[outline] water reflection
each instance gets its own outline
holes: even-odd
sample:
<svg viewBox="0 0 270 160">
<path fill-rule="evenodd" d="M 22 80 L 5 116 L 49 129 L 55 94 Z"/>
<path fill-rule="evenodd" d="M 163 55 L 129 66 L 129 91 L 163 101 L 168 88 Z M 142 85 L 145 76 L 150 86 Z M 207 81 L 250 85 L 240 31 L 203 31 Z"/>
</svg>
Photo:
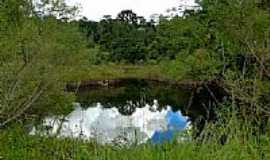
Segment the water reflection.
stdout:
<svg viewBox="0 0 270 160">
<path fill-rule="evenodd" d="M 104 108 L 110 108 L 117 107 L 120 113 L 124 115 L 132 115 L 136 108 L 141 108 L 147 105 L 151 105 L 156 105 L 157 109 L 161 111 L 162 109 L 167 107 L 169 104 L 174 112 L 180 110 L 184 111 L 184 109 L 189 100 L 190 95 L 190 91 L 184 90 L 171 85 L 156 83 L 140 80 L 130 80 L 125 82 L 125 83 L 118 87 L 98 88 L 93 89 L 83 90 L 77 93 L 77 100 L 83 107 L 87 108 L 96 104 L 96 102 L 101 102 Z M 159 103 L 155 104 L 155 99 L 158 99 Z"/>
<path fill-rule="evenodd" d="M 146 104 L 138 108 L 129 107 L 137 103 L 129 101 L 125 108 L 132 108 L 133 110 L 130 115 L 121 114 L 118 107 L 107 108 L 98 103 L 94 104 L 88 108 L 82 108 L 79 103 L 74 104 L 74 111 L 65 117 L 65 118 L 57 116 L 45 118 L 41 126 L 46 129 L 45 130 L 34 128 L 33 129 L 30 134 L 53 135 L 60 137 L 73 137 L 87 139 L 94 139 L 101 144 L 113 144 L 117 143 L 124 144 L 140 144 L 149 141 L 155 144 L 158 143 L 162 143 L 166 141 L 171 140 L 180 132 L 190 127 L 188 118 L 182 115 L 181 111 L 173 112 L 171 106 L 167 106 L 162 109 L 157 109 L 160 107 L 156 99 L 152 104 Z"/>
</svg>

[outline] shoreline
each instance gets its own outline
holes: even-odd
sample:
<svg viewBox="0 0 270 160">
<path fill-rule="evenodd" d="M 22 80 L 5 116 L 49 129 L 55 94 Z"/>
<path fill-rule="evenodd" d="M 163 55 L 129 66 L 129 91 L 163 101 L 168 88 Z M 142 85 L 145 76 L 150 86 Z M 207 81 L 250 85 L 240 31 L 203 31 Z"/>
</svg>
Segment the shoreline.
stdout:
<svg viewBox="0 0 270 160">
<path fill-rule="evenodd" d="M 205 81 L 184 80 L 178 80 L 180 81 L 174 80 L 163 79 L 153 78 L 141 78 L 127 77 L 125 78 L 116 78 L 100 80 L 94 80 L 94 79 L 78 81 L 71 81 L 67 83 L 66 88 L 67 91 L 85 90 L 99 88 L 115 88 L 123 86 L 131 81 L 140 81 L 145 82 L 149 84 L 170 85 L 172 85 L 179 88 L 192 89 L 197 88 L 201 86 L 205 83 L 210 83 Z"/>
</svg>

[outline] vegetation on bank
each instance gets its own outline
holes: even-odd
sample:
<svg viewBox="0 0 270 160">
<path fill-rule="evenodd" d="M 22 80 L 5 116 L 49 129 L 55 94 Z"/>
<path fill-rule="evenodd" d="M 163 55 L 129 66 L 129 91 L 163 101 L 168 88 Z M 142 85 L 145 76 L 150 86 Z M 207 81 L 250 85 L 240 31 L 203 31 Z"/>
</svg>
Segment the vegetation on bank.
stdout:
<svg viewBox="0 0 270 160">
<path fill-rule="evenodd" d="M 0 0 L 0 128 L 0 159 L 36 159 L 44 156 L 48 159 L 100 159 L 174 159 L 269 159 L 269 147 L 270 79 L 270 2 L 265 0 L 247 0 L 243 1 L 231 0 L 214 1 L 210 0 L 203 0 L 198 2 L 202 9 L 197 10 L 187 10 L 182 17 L 176 16 L 169 19 L 161 16 L 159 23 L 147 22 L 141 17 L 130 11 L 123 11 L 114 19 L 108 16 L 99 22 L 93 22 L 83 19 L 76 21 L 72 20 L 72 16 L 76 13 L 76 8 L 68 6 L 61 0 L 51 3 L 52 1 L 39 1 L 39 6 L 30 0 Z M 207 80 L 218 79 L 222 81 L 221 85 L 229 94 L 226 100 L 203 104 L 209 108 L 226 109 L 231 116 L 217 115 L 220 122 L 214 121 L 208 121 L 202 132 L 191 141 L 152 147 L 151 145 L 134 146 L 130 148 L 117 148 L 109 146 L 99 146 L 94 143 L 78 140 L 47 138 L 27 135 L 22 126 L 33 120 L 39 120 L 52 113 L 61 114 L 69 112 L 75 99 L 75 95 L 64 91 L 66 83 L 71 80 L 106 79 L 121 77 L 145 77 L 147 76 L 178 80 L 188 79 L 193 80 Z M 226 135 L 228 139 L 223 145 L 218 135 Z M 208 90 L 215 99 L 214 91 Z"/>
<path fill-rule="evenodd" d="M 106 80 L 126 78 L 151 79 L 155 80 L 170 81 L 186 81 L 191 80 L 189 81 L 195 80 L 193 81 L 200 80 L 208 80 L 206 79 L 202 79 L 203 77 L 199 78 L 198 76 L 197 78 L 187 75 L 185 75 L 185 71 L 180 72 L 180 68 L 174 68 L 175 64 L 175 62 L 167 61 L 165 61 L 155 65 L 151 64 L 140 64 L 142 65 L 134 64 L 115 64 L 115 63 L 95 65 L 90 65 L 86 67 L 82 68 L 71 75 L 68 76 L 68 81 L 75 81 L 79 82 L 85 80 L 85 81 L 90 80 Z"/>
</svg>

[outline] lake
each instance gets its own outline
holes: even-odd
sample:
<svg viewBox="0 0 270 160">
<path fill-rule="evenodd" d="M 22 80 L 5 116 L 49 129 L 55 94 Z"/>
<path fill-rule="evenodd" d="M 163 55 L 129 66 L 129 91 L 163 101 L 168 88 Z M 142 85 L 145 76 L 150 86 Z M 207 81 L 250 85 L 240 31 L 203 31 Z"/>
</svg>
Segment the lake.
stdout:
<svg viewBox="0 0 270 160">
<path fill-rule="evenodd" d="M 30 134 L 40 134 L 46 136 L 51 136 L 80 138 L 88 140 L 94 140 L 101 144 L 122 144 L 126 145 L 147 143 L 148 142 L 155 144 L 163 143 L 169 141 L 175 140 L 180 141 L 190 139 L 194 120 L 200 115 L 204 115 L 204 110 L 197 107 L 188 106 L 191 95 L 191 91 L 186 89 L 165 83 L 156 82 L 144 80 L 129 79 L 120 85 L 116 85 L 103 87 L 81 88 L 77 93 L 77 101 L 73 103 L 74 110 L 67 115 L 46 117 L 40 126 L 33 128 Z"/>
</svg>

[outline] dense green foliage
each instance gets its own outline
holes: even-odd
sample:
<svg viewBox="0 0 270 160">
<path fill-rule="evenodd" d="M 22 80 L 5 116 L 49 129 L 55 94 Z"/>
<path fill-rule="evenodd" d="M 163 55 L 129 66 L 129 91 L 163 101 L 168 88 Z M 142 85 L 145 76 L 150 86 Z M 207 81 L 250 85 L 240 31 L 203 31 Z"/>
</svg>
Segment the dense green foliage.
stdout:
<svg viewBox="0 0 270 160">
<path fill-rule="evenodd" d="M 130 10 L 125 10 L 119 13 L 118 17 L 112 20 L 111 16 L 104 16 L 103 20 L 99 22 L 95 22 L 89 21 L 85 18 L 79 21 L 80 27 L 88 39 L 89 46 L 94 47 L 96 54 L 92 55 L 92 63 L 97 64 L 110 62 L 143 63 L 156 64 L 162 62 L 170 66 L 168 70 L 173 74 L 183 78 L 200 79 L 206 79 L 214 76 L 218 74 L 224 74 L 226 70 L 230 70 L 243 73 L 243 67 L 247 65 L 254 66 L 255 62 L 261 61 L 266 68 L 269 61 L 267 54 L 269 44 L 269 9 L 266 2 L 255 1 L 237 2 L 233 1 L 224 1 L 219 2 L 205 1 L 199 2 L 203 9 L 197 10 L 189 10 L 185 12 L 183 17 L 174 17 L 169 20 L 160 16 L 160 22 L 156 25 L 152 21 L 148 22 L 142 17 L 138 16 Z M 246 62 L 251 63 L 253 60 L 253 64 L 245 64 Z M 256 72 L 256 69 L 248 72 Z"/>
<path fill-rule="evenodd" d="M 3 2 L 0 6 L 1 20 L 0 51 L 0 122 L 4 125 L 22 116 L 26 113 L 37 113 L 47 114 L 51 112 L 65 111 L 74 99 L 72 95 L 63 91 L 66 80 L 66 78 L 70 73 L 73 70 L 84 64 L 84 59 L 87 59 L 85 43 L 84 39 L 76 26 L 67 22 L 57 20 L 52 14 L 45 17 L 41 17 L 35 15 L 35 11 L 31 9 L 31 3 L 27 1 L 8 0 Z"/>
<path fill-rule="evenodd" d="M 100 45 L 101 50 L 108 53 L 106 56 L 102 55 L 97 55 L 97 59 L 95 63 L 99 63 L 106 61 L 112 61 L 116 62 L 125 61 L 133 63 L 144 60 L 146 59 L 148 50 L 147 49 L 154 37 L 155 31 L 155 27 L 153 23 L 147 21 L 142 17 L 137 16 L 136 14 L 129 10 L 125 10 L 120 13 L 116 19 L 113 19 L 109 16 L 105 16 L 104 19 L 99 22 L 95 22 L 89 21 L 85 18 L 79 21 L 80 26 L 81 30 L 85 33 L 88 39 L 90 45 Z"/>
</svg>

